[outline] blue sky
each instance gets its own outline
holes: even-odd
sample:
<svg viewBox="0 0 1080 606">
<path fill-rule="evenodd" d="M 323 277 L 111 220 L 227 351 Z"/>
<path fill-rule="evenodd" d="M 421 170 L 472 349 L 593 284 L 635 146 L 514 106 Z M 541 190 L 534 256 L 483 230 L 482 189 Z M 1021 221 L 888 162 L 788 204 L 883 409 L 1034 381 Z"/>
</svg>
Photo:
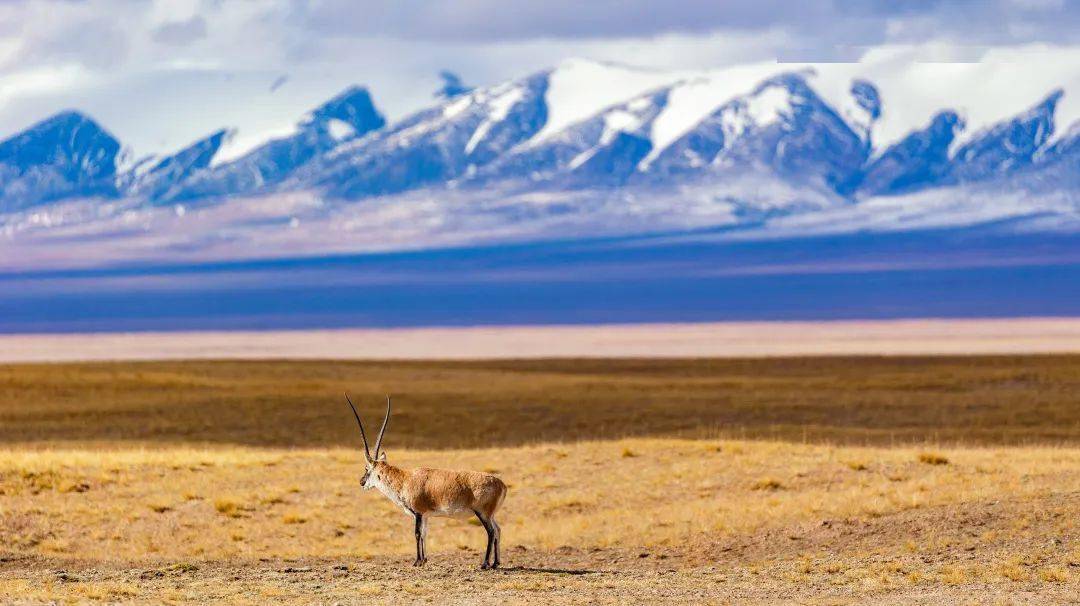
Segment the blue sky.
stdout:
<svg viewBox="0 0 1080 606">
<path fill-rule="evenodd" d="M 650 2 L 638 0 L 544 1 L 450 0 L 399 0 L 395 2 L 270 0 L 262 1 L 184 0 L 7 0 L 0 3 L 0 138 L 10 134 L 55 111 L 71 107 L 87 111 L 140 154 L 173 149 L 220 126 L 239 127 L 239 137 L 263 138 L 293 123 L 302 113 L 352 83 L 369 86 L 380 109 L 393 119 L 431 102 L 440 69 L 454 70 L 469 84 L 487 84 L 551 66 L 568 57 L 587 57 L 658 68 L 709 68 L 756 61 L 828 62 L 855 61 L 878 46 L 910 47 L 935 60 L 976 61 L 995 48 L 1042 46 L 1073 54 L 1080 46 L 1080 2 L 1065 0 L 994 0 L 885 2 L 849 0 L 827 2 L 770 0 Z"/>
</svg>

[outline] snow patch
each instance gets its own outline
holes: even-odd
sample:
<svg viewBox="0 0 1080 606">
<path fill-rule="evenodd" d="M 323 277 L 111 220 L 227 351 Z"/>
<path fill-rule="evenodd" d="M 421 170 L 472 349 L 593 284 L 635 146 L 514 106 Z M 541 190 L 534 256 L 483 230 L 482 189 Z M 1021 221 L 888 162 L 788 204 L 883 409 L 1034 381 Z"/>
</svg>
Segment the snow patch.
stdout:
<svg viewBox="0 0 1080 606">
<path fill-rule="evenodd" d="M 506 119 L 514 105 L 525 98 L 525 91 L 519 87 L 500 94 L 487 102 L 488 116 L 477 128 L 467 143 L 464 150 L 466 154 L 471 154 L 479 143 L 486 137 L 492 126 Z"/>
<path fill-rule="evenodd" d="M 575 156 L 568 164 L 568 168 L 571 170 L 575 170 L 584 164 L 595 155 L 599 148 L 600 147 L 593 147 Z"/>
<path fill-rule="evenodd" d="M 817 73 L 809 79 L 815 90 L 831 106 L 841 111 L 849 104 L 851 83 L 858 78 L 869 81 L 877 88 L 883 101 L 882 112 L 871 131 L 875 152 L 884 150 L 915 130 L 923 128 L 940 111 L 952 109 L 967 123 L 953 143 L 954 148 L 961 146 L 979 132 L 1028 110 L 1058 88 L 1066 90 L 1056 112 L 1056 132 L 1051 139 L 1051 144 L 1071 125 L 1080 120 L 1080 48 L 1052 46 L 1040 44 L 989 49 L 975 57 L 958 54 L 967 50 L 942 44 L 929 44 L 920 46 L 902 45 L 881 46 L 870 50 L 855 63 L 806 65 Z"/>
<path fill-rule="evenodd" d="M 468 109 L 473 104 L 475 95 L 466 95 L 446 105 L 443 109 L 443 118 L 450 119 Z"/>
<path fill-rule="evenodd" d="M 748 130 L 769 125 L 790 114 L 792 110 L 792 100 L 791 93 L 784 87 L 775 85 L 767 87 L 756 94 L 743 98 L 742 103 L 726 108 L 720 117 L 722 129 L 726 140 L 732 140 L 739 137 Z"/>
<path fill-rule="evenodd" d="M 480 142 L 486 137 L 488 132 L 493 124 L 492 120 L 486 120 L 479 125 L 465 145 L 464 151 L 467 155 L 472 153 Z"/>
<path fill-rule="evenodd" d="M 662 72 L 632 68 L 580 59 L 572 59 L 564 62 L 550 74 L 545 99 L 549 116 L 544 126 L 527 144 L 534 145 L 545 140 L 572 125 L 595 115 L 605 108 L 621 103 L 638 96 L 647 91 L 668 85 L 682 78 L 684 74 L 677 72 Z"/>
<path fill-rule="evenodd" d="M 724 104 L 737 96 L 748 93 L 763 80 L 782 71 L 782 67 L 774 63 L 760 63 L 717 70 L 706 75 L 676 84 L 669 91 L 667 104 L 653 122 L 650 135 L 652 148 L 641 164 L 643 171 L 667 148 Z"/>
<path fill-rule="evenodd" d="M 521 88 L 514 88 L 501 94 L 488 102 L 488 106 L 492 121 L 500 121 L 505 119 L 514 105 L 524 99 L 525 95 L 525 91 Z"/>
<path fill-rule="evenodd" d="M 604 123 L 604 131 L 601 137 L 601 144 L 606 144 L 611 142 L 621 132 L 632 133 L 641 127 L 642 119 L 638 116 L 627 111 L 619 110 L 615 110 L 606 113 L 603 117 Z"/>
<path fill-rule="evenodd" d="M 298 132 L 297 126 L 295 124 L 277 129 L 245 134 L 237 131 L 225 141 L 215 154 L 210 164 L 211 168 L 222 165 L 242 157 L 265 143 L 275 139 L 290 137 Z"/>
<path fill-rule="evenodd" d="M 779 86 L 771 86 L 757 94 L 752 96 L 747 100 L 746 111 L 747 115 L 752 122 L 759 127 L 773 123 L 790 114 L 792 110 L 791 95 L 789 91 Z"/>
<path fill-rule="evenodd" d="M 356 130 L 354 126 L 340 119 L 330 119 L 327 124 L 327 127 L 330 134 L 337 142 L 355 136 Z"/>
</svg>

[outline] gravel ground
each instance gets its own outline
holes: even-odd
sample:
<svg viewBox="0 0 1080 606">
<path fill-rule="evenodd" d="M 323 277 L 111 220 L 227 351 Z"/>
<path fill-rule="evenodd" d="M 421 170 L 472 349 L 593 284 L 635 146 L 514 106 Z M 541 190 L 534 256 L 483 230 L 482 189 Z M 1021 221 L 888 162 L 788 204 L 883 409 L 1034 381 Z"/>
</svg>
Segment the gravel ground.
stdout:
<svg viewBox="0 0 1080 606">
<path fill-rule="evenodd" d="M 0 556 L 0 594 L 6 603 L 36 603 L 52 601 L 124 601 L 148 603 L 299 603 L 610 604 L 646 601 L 654 603 L 737 603 L 1016 604 L 1080 604 L 1080 537 L 1075 524 L 1080 508 L 1080 493 L 1071 492 L 1033 500 L 1007 500 L 912 510 L 871 520 L 823 520 L 757 535 L 735 536 L 719 541 L 636 550 L 563 547 L 543 552 L 510 545 L 503 570 L 479 571 L 480 554 L 473 551 L 434 554 L 426 567 L 412 568 L 409 557 L 260 559 L 238 561 L 158 562 L 89 562 L 58 558 Z M 935 547 L 911 549 L 913 541 Z"/>
</svg>

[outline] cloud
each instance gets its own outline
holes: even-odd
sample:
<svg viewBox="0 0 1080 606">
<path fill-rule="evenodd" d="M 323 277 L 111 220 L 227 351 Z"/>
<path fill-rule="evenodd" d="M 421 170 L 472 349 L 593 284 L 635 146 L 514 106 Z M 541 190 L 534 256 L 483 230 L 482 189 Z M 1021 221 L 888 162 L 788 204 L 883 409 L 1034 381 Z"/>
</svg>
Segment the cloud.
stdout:
<svg viewBox="0 0 1080 606">
<path fill-rule="evenodd" d="M 198 15 L 194 15 L 187 20 L 164 23 L 154 30 L 153 39 L 160 43 L 175 46 L 184 46 L 206 37 L 207 33 L 207 27 L 205 19 Z"/>
<path fill-rule="evenodd" d="M 450 69 L 471 85 L 481 86 L 534 72 L 575 56 L 653 67 L 699 69 L 759 61 L 850 61 L 884 45 L 931 45 L 936 50 L 930 60 L 971 60 L 983 56 L 987 48 L 1031 42 L 1080 46 L 1080 0 L 705 0 L 660 3 L 652 0 L 293 0 L 0 0 L 0 139 L 53 111 L 73 107 L 89 112 L 139 152 L 174 149 L 220 127 L 241 127 L 240 137 L 288 129 L 300 115 L 351 84 L 368 85 L 380 109 L 393 120 L 429 103 L 441 69 Z M 274 82 L 288 73 L 288 85 Z"/>
<path fill-rule="evenodd" d="M 123 63 L 131 47 L 130 16 L 103 14 L 95 11 L 84 3 L 70 3 L 57 6 L 55 12 L 48 10 L 48 6 L 37 3 L 27 2 L 8 5 L 0 14 L 0 31 L 15 32 L 15 50 L 6 56 L 2 66 L 35 67 L 51 67 L 63 63 L 73 63 L 97 69 L 107 69 Z"/>
<path fill-rule="evenodd" d="M 942 37 L 963 43 L 1019 42 L 1077 40 L 1080 17 L 1080 4 L 1075 0 L 918 0 L 899 3 L 893 0 L 822 0 L 798 2 L 787 0 L 684 0 L 659 5 L 653 0 L 550 0 L 507 3 L 501 0 L 401 0 L 394 2 L 343 0 L 320 0 L 292 5 L 292 17 L 302 29 L 340 36 L 388 35 L 410 39 L 457 41 L 650 37 L 671 34 L 703 35 L 712 33 L 755 32 L 777 29 L 787 32 L 799 46 L 867 45 Z"/>
<path fill-rule="evenodd" d="M 1065 44 L 1080 43 L 1080 0 L 807 0 L 683 0 L 659 4 L 654 0 L 520 0 L 508 3 L 503 0 L 257 0 L 238 2 L 214 0 L 84 0 L 0 0 L 0 33 L 19 38 L 22 64 L 72 61 L 108 70 L 136 55 L 142 64 L 172 61 L 178 49 L 197 55 L 180 59 L 237 66 L 333 60 L 342 43 L 394 39 L 428 50 L 433 46 L 476 47 L 570 42 L 580 44 L 726 36 L 783 39 L 777 51 L 786 60 L 850 59 L 850 49 L 889 44 L 947 40 L 953 44 L 979 46 L 1036 42 Z"/>
</svg>

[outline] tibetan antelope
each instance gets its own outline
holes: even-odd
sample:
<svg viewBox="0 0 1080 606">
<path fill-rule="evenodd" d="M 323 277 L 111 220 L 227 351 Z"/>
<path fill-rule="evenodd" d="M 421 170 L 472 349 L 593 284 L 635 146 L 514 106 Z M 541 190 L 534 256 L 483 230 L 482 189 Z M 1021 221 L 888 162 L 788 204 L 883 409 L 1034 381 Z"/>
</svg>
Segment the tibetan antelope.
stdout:
<svg viewBox="0 0 1080 606">
<path fill-rule="evenodd" d="M 365 450 L 366 466 L 360 485 L 365 489 L 375 488 L 414 518 L 417 556 L 413 566 L 422 566 L 426 561 L 425 541 L 428 518 L 432 516 L 463 517 L 476 516 L 487 532 L 487 544 L 482 569 L 497 569 L 500 564 L 501 529 L 494 517 L 506 496 L 507 486 L 497 477 L 489 473 L 422 468 L 407 470 L 389 464 L 381 446 L 391 413 L 390 397 L 388 395 L 386 413 L 375 444 L 374 455 L 370 452 L 363 424 L 347 393 L 345 397 L 358 423 Z"/>
</svg>

